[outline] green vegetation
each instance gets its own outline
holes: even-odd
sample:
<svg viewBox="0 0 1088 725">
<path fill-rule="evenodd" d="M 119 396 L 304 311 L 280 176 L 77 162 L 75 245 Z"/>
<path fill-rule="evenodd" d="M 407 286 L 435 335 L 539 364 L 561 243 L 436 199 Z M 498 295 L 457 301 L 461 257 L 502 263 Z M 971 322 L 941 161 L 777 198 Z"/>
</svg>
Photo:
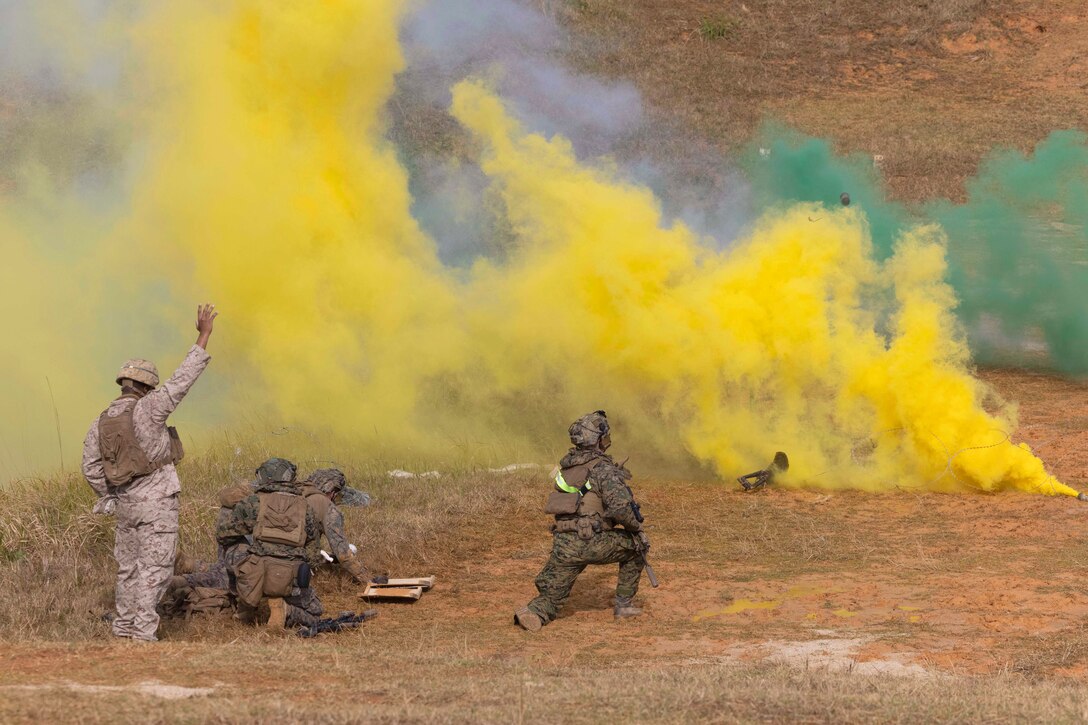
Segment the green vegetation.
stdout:
<svg viewBox="0 0 1088 725">
<path fill-rule="evenodd" d="M 734 18 L 727 16 L 706 17 L 699 23 L 699 34 L 705 40 L 717 40 L 732 37 L 738 30 L 738 23 Z"/>
</svg>

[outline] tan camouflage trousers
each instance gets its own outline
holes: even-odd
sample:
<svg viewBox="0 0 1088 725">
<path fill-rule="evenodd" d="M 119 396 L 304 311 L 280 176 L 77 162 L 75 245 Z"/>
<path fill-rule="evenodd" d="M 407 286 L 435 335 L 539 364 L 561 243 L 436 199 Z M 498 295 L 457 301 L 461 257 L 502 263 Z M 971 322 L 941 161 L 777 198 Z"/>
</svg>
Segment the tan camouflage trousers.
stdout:
<svg viewBox="0 0 1088 725">
<path fill-rule="evenodd" d="M 118 564 L 118 570 L 115 594 L 116 617 L 111 629 L 115 636 L 154 641 L 160 618 L 155 608 L 166 589 L 173 572 L 177 546 L 179 502 L 177 494 L 163 499 L 147 501 L 127 501 L 123 496 L 119 499 L 116 511 L 116 525 L 114 554 Z"/>
</svg>

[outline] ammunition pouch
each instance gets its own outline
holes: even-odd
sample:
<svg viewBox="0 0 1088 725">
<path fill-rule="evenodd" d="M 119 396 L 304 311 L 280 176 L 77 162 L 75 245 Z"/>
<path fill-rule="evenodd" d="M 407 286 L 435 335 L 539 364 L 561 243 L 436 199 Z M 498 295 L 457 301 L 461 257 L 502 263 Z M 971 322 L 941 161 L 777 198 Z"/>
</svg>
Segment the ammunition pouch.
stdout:
<svg viewBox="0 0 1088 725">
<path fill-rule="evenodd" d="M 303 589 L 310 585 L 310 567 L 303 562 L 272 557 L 250 555 L 237 568 L 237 591 L 239 600 L 252 607 L 256 607 L 263 597 L 284 597 L 291 596 L 296 588 Z"/>
<path fill-rule="evenodd" d="M 580 539 L 587 541 L 592 539 L 596 534 L 601 532 L 604 528 L 603 522 L 598 517 L 580 516 L 573 518 L 557 519 L 552 528 L 552 533 L 577 533 Z"/>
<path fill-rule="evenodd" d="M 577 519 L 576 528 L 579 538 L 585 541 L 591 540 L 596 533 L 600 532 L 601 526 L 599 519 L 584 516 Z"/>
</svg>

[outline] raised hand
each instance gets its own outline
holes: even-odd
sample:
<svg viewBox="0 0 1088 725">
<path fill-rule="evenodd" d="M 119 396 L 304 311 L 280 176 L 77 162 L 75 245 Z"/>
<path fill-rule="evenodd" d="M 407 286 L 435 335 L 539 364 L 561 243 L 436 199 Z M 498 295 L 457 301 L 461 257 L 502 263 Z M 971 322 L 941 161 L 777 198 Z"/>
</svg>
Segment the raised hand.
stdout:
<svg viewBox="0 0 1088 725">
<path fill-rule="evenodd" d="M 210 304 L 198 305 L 196 327 L 198 334 L 197 345 L 206 349 L 208 341 L 213 331 L 213 323 L 218 314 L 215 310 L 215 305 Z"/>
</svg>

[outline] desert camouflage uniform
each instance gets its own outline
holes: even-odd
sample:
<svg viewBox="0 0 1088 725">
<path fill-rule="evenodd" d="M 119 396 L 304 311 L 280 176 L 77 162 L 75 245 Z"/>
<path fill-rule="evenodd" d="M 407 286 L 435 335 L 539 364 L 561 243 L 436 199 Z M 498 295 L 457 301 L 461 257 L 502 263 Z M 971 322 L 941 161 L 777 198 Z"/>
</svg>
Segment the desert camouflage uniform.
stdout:
<svg viewBox="0 0 1088 725">
<path fill-rule="evenodd" d="M 172 575 L 177 543 L 180 482 L 175 465 L 168 464 L 123 486 L 112 486 L 106 481 L 99 443 L 99 427 L 96 418 L 84 440 L 82 471 L 89 484 L 100 497 L 113 495 L 117 497 L 114 553 L 118 566 L 115 596 L 116 616 L 112 625 L 113 635 L 155 641 L 159 621 L 156 606 Z M 111 417 L 117 417 L 126 407 L 134 405 L 133 422 L 137 442 L 150 461 L 168 458 L 172 447 L 165 423 L 208 364 L 211 356 L 202 348 L 194 344 L 180 366 L 166 383 L 141 398 L 122 397 L 112 402 L 106 412 Z"/>
<path fill-rule="evenodd" d="M 280 492 L 299 495 L 301 491 L 298 482 L 258 481 L 254 494 L 246 497 L 234 507 L 229 518 L 219 524 L 217 528 L 217 541 L 227 551 L 246 551 L 247 555 L 273 557 L 295 561 L 313 562 L 320 558 L 319 548 L 320 532 L 317 519 L 311 507 L 307 506 L 305 526 L 306 530 L 306 543 L 302 546 L 273 543 L 255 539 L 250 544 L 246 537 L 251 537 L 258 520 L 260 499 L 257 493 Z M 292 626 L 312 624 L 323 612 L 323 606 L 312 587 L 302 588 L 296 587 L 293 593 L 284 599 L 287 605 L 287 623 Z M 239 602 L 240 611 L 243 605 Z"/>
<path fill-rule="evenodd" d="M 539 595 L 528 604 L 528 608 L 546 624 L 557 617 L 562 604 L 569 595 L 577 576 L 590 564 L 620 564 L 616 593 L 617 597 L 631 599 L 637 592 L 644 561 L 636 549 L 632 533 L 642 529 L 632 506 L 634 499 L 627 482 L 632 475 L 604 452 L 572 448 L 559 464 L 564 469 L 595 463 L 587 480 L 601 496 L 605 511 L 605 525 L 587 541 L 574 532 L 555 532 L 553 539 L 553 550 L 549 559 L 535 580 Z"/>
</svg>

